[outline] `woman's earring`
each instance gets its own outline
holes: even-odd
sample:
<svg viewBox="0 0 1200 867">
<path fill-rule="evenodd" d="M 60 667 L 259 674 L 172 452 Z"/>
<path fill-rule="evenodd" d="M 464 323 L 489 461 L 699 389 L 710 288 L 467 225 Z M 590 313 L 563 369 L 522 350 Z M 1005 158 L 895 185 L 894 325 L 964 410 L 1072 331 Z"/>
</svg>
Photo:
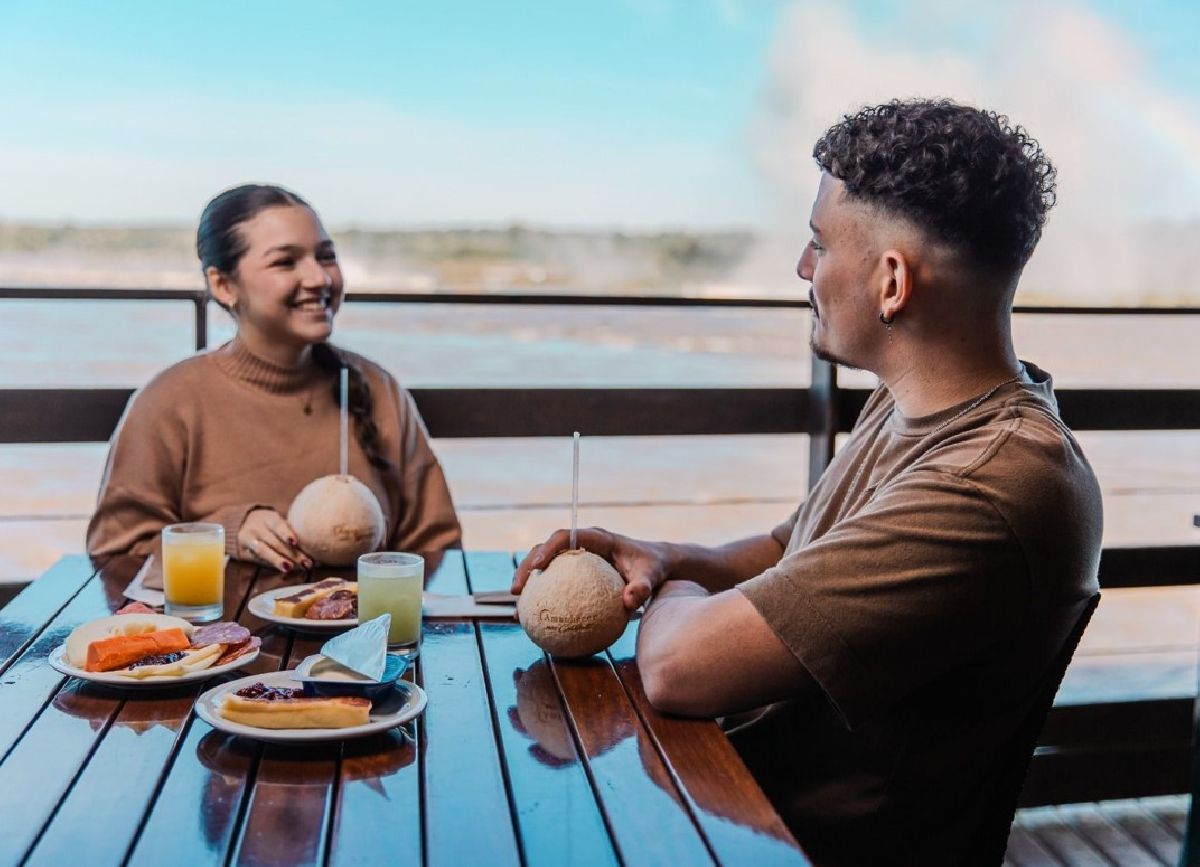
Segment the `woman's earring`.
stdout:
<svg viewBox="0 0 1200 867">
<path fill-rule="evenodd" d="M 879 315 L 879 318 L 882 324 L 886 326 L 889 330 L 891 328 L 894 321 L 894 315 L 889 318 L 881 311 Z"/>
</svg>

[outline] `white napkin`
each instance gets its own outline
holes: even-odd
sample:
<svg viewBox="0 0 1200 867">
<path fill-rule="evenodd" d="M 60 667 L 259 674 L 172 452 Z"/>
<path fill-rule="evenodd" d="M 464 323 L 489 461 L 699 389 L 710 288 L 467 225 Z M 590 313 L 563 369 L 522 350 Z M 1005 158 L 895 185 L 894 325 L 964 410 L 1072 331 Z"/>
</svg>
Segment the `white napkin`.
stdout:
<svg viewBox="0 0 1200 867">
<path fill-rule="evenodd" d="M 386 665 L 387 638 L 392 615 L 385 613 L 327 641 L 321 648 L 321 654 L 343 666 L 377 683 L 382 678 Z"/>
<path fill-rule="evenodd" d="M 152 607 L 161 607 L 165 605 L 165 597 L 162 588 L 162 575 L 161 568 L 155 566 L 156 557 L 149 555 L 130 583 L 123 592 L 125 597 L 131 600 L 141 602 Z M 156 573 L 158 589 L 146 585 L 146 580 L 154 571 Z M 154 583 L 153 577 L 150 583 Z"/>
<path fill-rule="evenodd" d="M 476 618 L 511 620 L 516 618 L 516 604 L 481 604 L 471 595 L 461 596 L 423 592 L 423 614 L 426 619 L 453 619 Z"/>
</svg>

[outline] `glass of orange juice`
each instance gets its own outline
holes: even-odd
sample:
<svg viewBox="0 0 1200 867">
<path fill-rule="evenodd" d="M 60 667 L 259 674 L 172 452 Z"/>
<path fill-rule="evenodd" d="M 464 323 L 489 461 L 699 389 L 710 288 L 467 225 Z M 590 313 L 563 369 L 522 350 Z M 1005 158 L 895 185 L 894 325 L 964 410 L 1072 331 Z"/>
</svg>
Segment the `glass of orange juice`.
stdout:
<svg viewBox="0 0 1200 867">
<path fill-rule="evenodd" d="M 195 622 L 205 622 L 220 619 L 223 610 L 224 566 L 225 555 L 224 530 L 222 524 L 194 522 L 169 525 L 162 529 L 162 559 L 165 605 L 165 613 Z"/>
</svg>

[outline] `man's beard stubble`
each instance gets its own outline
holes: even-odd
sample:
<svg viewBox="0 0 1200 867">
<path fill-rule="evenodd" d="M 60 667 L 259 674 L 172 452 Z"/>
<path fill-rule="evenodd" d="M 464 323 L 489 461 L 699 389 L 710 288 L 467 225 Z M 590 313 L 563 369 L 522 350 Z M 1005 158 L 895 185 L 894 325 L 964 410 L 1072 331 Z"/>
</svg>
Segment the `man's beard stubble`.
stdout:
<svg viewBox="0 0 1200 867">
<path fill-rule="evenodd" d="M 826 348 L 818 344 L 816 338 L 816 323 L 814 318 L 811 334 L 810 332 L 810 349 L 814 357 L 822 361 L 852 370 L 858 370 L 860 368 L 835 354 Z"/>
</svg>

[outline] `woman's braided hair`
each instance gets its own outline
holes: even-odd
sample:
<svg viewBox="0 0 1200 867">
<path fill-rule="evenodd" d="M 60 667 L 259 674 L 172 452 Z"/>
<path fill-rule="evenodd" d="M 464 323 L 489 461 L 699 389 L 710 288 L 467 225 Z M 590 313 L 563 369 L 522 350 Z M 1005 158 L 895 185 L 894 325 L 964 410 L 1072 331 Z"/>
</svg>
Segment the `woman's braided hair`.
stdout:
<svg viewBox="0 0 1200 867">
<path fill-rule="evenodd" d="M 380 451 L 378 427 L 373 416 L 373 398 L 370 385 L 361 369 L 328 343 L 324 342 L 312 345 L 312 358 L 318 367 L 333 374 L 334 380 L 332 391 L 333 399 L 340 404 L 340 371 L 342 367 L 348 368 L 348 411 L 354 421 L 356 437 L 362 449 L 372 466 L 382 470 L 392 469 L 392 463 Z"/>
<path fill-rule="evenodd" d="M 203 271 L 213 266 L 227 275 L 235 275 L 239 264 L 249 247 L 239 227 L 263 210 L 273 207 L 300 206 L 315 212 L 305 200 L 290 191 L 276 185 L 246 184 L 222 192 L 209 202 L 202 213 L 197 233 L 197 251 Z M 340 404 L 340 371 L 343 366 L 349 370 L 348 410 L 355 423 L 356 438 L 372 466 L 386 470 L 393 465 L 382 453 L 379 443 L 379 431 L 373 415 L 373 398 L 370 385 L 361 369 L 328 343 L 312 345 L 312 358 L 317 367 L 333 376 L 332 394 L 334 401 Z"/>
</svg>

